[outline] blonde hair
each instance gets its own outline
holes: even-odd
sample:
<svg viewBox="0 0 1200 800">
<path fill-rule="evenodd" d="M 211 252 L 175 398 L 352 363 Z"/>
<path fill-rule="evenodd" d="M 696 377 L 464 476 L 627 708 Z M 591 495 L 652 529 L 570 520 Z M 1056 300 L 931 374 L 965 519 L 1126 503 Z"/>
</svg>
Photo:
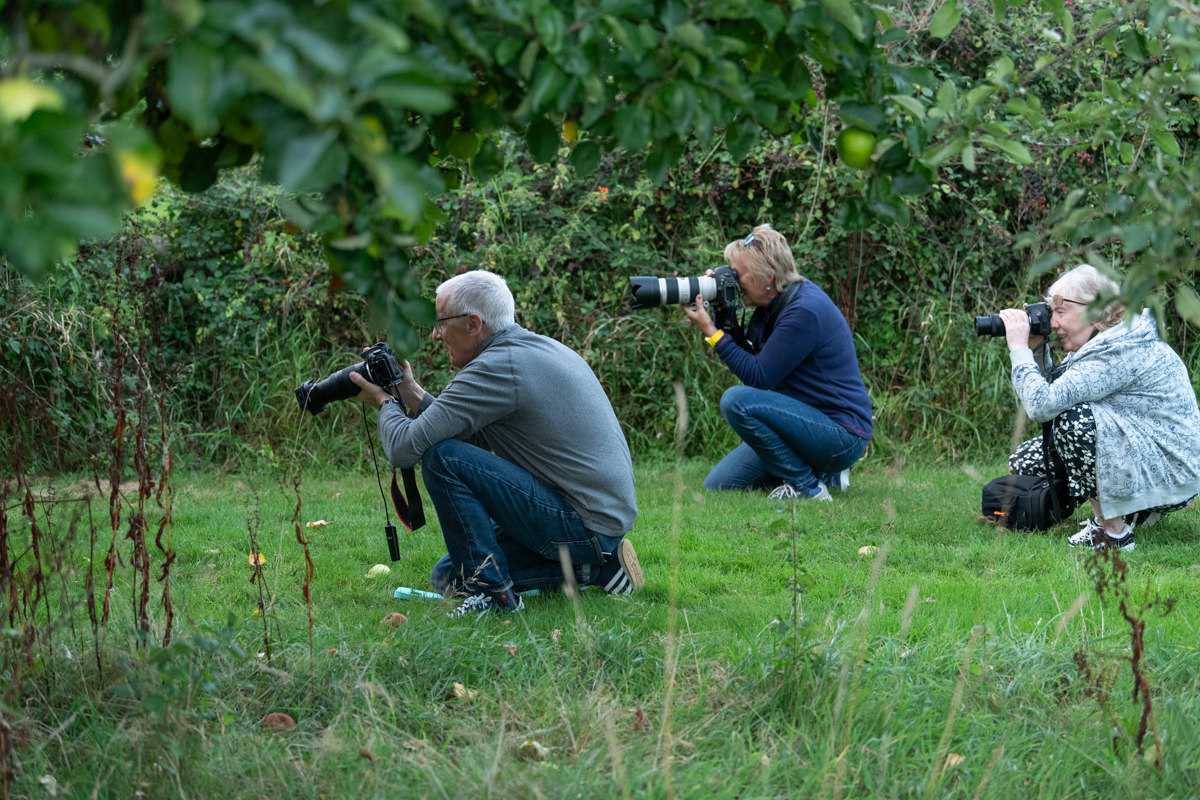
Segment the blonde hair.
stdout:
<svg viewBox="0 0 1200 800">
<path fill-rule="evenodd" d="M 789 284 L 805 280 L 796 269 L 791 249 L 783 235 L 772 228 L 770 224 L 763 224 L 753 228 L 751 235 L 753 239 L 749 245 L 744 238 L 729 243 L 725 248 L 723 254 L 726 261 L 732 263 L 733 256 L 740 256 L 747 270 L 762 278 L 767 279 L 767 285 L 782 293 L 783 289 Z"/>
<path fill-rule="evenodd" d="M 1080 264 L 1060 276 L 1047 291 L 1044 299 L 1048 305 L 1055 294 L 1089 304 L 1103 292 L 1118 294 L 1121 289 L 1117 283 L 1104 275 L 1092 265 Z M 1124 304 L 1114 300 L 1105 307 L 1093 323 L 1097 330 L 1102 331 L 1116 326 L 1122 319 L 1126 311 Z"/>
</svg>

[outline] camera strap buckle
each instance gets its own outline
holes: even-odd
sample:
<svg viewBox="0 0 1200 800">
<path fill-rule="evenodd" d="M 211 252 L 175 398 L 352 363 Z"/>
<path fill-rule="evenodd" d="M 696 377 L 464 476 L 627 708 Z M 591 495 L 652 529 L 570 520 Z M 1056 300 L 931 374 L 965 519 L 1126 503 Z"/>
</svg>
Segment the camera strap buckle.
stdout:
<svg viewBox="0 0 1200 800">
<path fill-rule="evenodd" d="M 423 527 L 426 521 L 421 498 L 416 482 L 414 468 L 402 468 L 400 472 L 404 483 L 404 493 L 400 490 L 394 469 L 391 491 L 394 507 L 402 522 L 409 531 L 415 531 Z M 406 502 L 405 495 L 409 498 Z"/>
</svg>

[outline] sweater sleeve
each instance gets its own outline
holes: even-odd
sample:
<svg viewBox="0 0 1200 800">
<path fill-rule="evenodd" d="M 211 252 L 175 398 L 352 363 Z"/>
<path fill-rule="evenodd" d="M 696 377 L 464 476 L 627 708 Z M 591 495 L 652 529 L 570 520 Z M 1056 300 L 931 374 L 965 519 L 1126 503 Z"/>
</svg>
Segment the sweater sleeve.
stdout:
<svg viewBox="0 0 1200 800">
<path fill-rule="evenodd" d="M 757 355 L 747 352 L 733 342 L 729 336 L 722 337 L 716 349 L 721 358 L 745 386 L 769 390 L 776 386 L 813 352 L 819 341 L 820 331 L 816 316 L 810 309 L 802 307 L 799 303 L 794 303 L 781 313 L 769 339 Z"/>
<path fill-rule="evenodd" d="M 492 365 L 469 365 L 457 375 L 440 395 L 427 404 L 423 402 L 417 417 L 413 420 L 404 415 L 395 403 L 385 404 L 379 414 L 377 428 L 388 461 L 395 467 L 412 467 L 420 461 L 426 451 L 436 443 L 452 438 L 469 439 L 486 427 L 512 413 L 516 406 L 516 382 L 511 370 L 503 363 Z"/>
<path fill-rule="evenodd" d="M 1038 369 L 1031 351 L 1027 347 L 1011 351 L 1012 377 L 1014 388 L 1029 417 L 1038 422 L 1049 421 L 1067 409 L 1084 402 L 1100 400 L 1126 387 L 1132 378 L 1130 366 L 1124 359 L 1108 360 L 1086 358 L 1076 362 L 1052 383 L 1048 383 Z"/>
</svg>

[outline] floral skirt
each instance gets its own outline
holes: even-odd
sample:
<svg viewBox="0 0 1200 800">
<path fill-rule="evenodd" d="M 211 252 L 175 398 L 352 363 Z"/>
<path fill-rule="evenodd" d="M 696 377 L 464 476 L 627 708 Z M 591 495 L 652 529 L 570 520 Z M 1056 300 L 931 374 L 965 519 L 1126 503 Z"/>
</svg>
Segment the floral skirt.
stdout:
<svg viewBox="0 0 1200 800">
<path fill-rule="evenodd" d="M 1066 468 L 1070 496 L 1078 503 L 1097 497 L 1096 474 L 1096 446 L 1097 434 L 1094 416 L 1089 403 L 1082 403 L 1068 409 L 1052 421 L 1053 447 Z M 1011 474 L 1041 477 L 1046 473 L 1042 450 L 1042 437 L 1038 436 L 1022 443 L 1010 457 L 1009 466 Z M 1164 514 L 1184 508 L 1192 499 L 1180 503 L 1154 507 L 1137 513 L 1152 513 Z"/>
</svg>

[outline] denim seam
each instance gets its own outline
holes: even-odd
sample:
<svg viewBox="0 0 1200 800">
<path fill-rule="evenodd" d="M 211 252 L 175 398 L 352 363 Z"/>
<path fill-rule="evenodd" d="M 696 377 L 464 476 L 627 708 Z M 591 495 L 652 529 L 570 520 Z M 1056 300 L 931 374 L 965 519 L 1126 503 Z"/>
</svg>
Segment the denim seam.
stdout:
<svg viewBox="0 0 1200 800">
<path fill-rule="evenodd" d="M 488 476 L 495 484 L 503 484 L 515 493 L 519 493 L 544 510 L 566 517 L 572 516 L 579 518 L 578 512 L 571 509 L 564 509 L 546 504 L 520 486 L 498 477 Z M 475 470 L 480 469 L 479 465 L 465 459 L 449 457 L 442 457 L 447 464 L 452 462 L 457 465 L 465 465 Z"/>
</svg>

